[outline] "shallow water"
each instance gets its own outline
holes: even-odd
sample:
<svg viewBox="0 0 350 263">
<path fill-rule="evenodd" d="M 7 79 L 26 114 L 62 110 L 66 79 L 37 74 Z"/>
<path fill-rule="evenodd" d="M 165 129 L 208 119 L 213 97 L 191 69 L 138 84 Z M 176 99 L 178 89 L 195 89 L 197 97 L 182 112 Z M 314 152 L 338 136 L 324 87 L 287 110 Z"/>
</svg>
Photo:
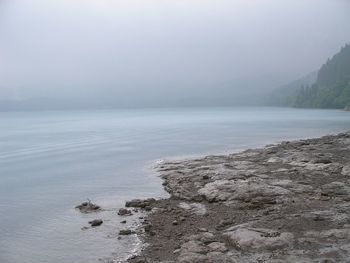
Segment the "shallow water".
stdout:
<svg viewBox="0 0 350 263">
<path fill-rule="evenodd" d="M 122 260 L 139 242 L 135 236 L 116 239 L 118 230 L 125 227 L 118 223 L 122 220 L 116 213 L 116 209 L 123 206 L 125 200 L 137 197 L 164 196 L 160 181 L 149 167 L 155 164 L 156 160 L 234 151 L 289 139 L 312 137 L 348 130 L 350 126 L 350 112 L 334 110 L 316 110 L 269 108 L 188 108 L 182 109 L 112 110 L 39 112 L 0 112 L 0 263 L 7 263 L 63 263 L 68 262 L 83 263 L 96 262 L 101 258 L 106 261 L 110 258 Z M 83 215 L 75 210 L 74 206 L 88 198 L 102 205 L 108 210 L 99 214 Z M 105 222 L 101 227 L 82 231 L 81 228 L 88 225 L 88 220 L 102 217 Z"/>
</svg>

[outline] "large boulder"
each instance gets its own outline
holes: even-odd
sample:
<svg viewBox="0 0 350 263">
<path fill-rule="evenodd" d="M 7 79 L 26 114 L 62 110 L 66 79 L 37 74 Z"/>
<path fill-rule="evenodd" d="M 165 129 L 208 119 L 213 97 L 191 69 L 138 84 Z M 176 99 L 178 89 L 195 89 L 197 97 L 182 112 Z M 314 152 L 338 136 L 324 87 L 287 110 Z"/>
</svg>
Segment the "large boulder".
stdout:
<svg viewBox="0 0 350 263">
<path fill-rule="evenodd" d="M 132 214 L 131 210 L 126 209 L 124 208 L 120 208 L 118 212 L 118 215 L 123 216 L 128 215 L 132 215 Z"/>
<path fill-rule="evenodd" d="M 261 180 L 218 180 L 207 184 L 202 188 L 198 192 L 206 198 L 209 202 L 222 201 L 232 201 L 234 200 L 248 202 L 260 202 L 273 203 L 277 202 L 276 198 L 277 196 L 286 195 L 290 193 L 290 191 L 280 186 L 270 185 L 265 182 Z"/>
<path fill-rule="evenodd" d="M 224 236 L 227 237 L 229 243 L 244 251 L 273 251 L 273 250 L 286 248 L 292 245 L 294 238 L 293 234 L 286 232 L 282 233 L 269 229 L 257 228 L 243 227 L 239 227 L 231 231 L 224 233 Z"/>
</svg>

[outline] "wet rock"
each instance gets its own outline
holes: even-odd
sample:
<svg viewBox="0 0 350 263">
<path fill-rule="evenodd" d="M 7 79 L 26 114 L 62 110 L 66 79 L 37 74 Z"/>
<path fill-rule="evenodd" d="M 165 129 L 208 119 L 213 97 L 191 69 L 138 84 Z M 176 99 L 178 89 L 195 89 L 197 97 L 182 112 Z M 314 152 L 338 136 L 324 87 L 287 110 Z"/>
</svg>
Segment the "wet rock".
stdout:
<svg viewBox="0 0 350 263">
<path fill-rule="evenodd" d="M 118 215 L 123 216 L 128 215 L 132 215 L 132 214 L 131 210 L 126 209 L 124 208 L 120 208 L 118 212 Z"/>
<path fill-rule="evenodd" d="M 145 200 L 139 199 L 134 199 L 130 201 L 127 201 L 125 205 L 127 207 L 136 207 L 141 208 L 150 207 L 156 200 L 153 198 L 149 198 L 147 199 L 143 199 Z"/>
<path fill-rule="evenodd" d="M 80 212 L 84 213 L 95 212 L 100 210 L 101 209 L 100 206 L 97 205 L 92 203 L 89 200 L 88 202 L 84 202 L 74 208 L 79 209 Z"/>
<path fill-rule="evenodd" d="M 103 222 L 104 221 L 100 219 L 96 219 L 88 222 L 92 227 L 100 226 Z"/>
<path fill-rule="evenodd" d="M 119 231 L 119 235 L 129 235 L 134 234 L 134 231 L 133 231 L 129 229 L 123 229 Z"/>
<path fill-rule="evenodd" d="M 146 232 L 150 232 L 152 228 L 152 225 L 150 224 L 148 224 L 144 226 L 145 233 Z"/>
<path fill-rule="evenodd" d="M 143 208 L 147 211 L 151 211 L 152 209 L 152 207 L 150 206 L 145 206 L 145 208 Z"/>
</svg>

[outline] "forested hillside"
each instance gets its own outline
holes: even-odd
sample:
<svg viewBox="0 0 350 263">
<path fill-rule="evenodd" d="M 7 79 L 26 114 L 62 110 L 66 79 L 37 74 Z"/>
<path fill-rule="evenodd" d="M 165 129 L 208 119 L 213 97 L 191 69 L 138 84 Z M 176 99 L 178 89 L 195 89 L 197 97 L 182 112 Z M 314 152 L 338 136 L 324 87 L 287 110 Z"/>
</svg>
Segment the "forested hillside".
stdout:
<svg viewBox="0 0 350 263">
<path fill-rule="evenodd" d="M 317 73 L 317 78 L 314 84 L 302 85 L 292 93 L 287 90 L 284 90 L 285 94 L 282 101 L 284 106 L 288 106 L 308 108 L 343 108 L 350 105 L 350 45 L 347 44 L 335 55 L 324 64 Z M 281 99 L 269 104 L 280 106 Z M 284 94 L 280 90 L 276 90 L 276 93 Z M 271 98 L 274 99 L 274 93 Z"/>
<path fill-rule="evenodd" d="M 310 86 L 314 84 L 316 82 L 317 76 L 318 71 L 314 71 L 301 78 L 281 87 L 277 89 L 270 93 L 268 97 L 265 101 L 270 106 L 292 106 L 298 93 L 300 88 L 303 86 Z"/>
</svg>

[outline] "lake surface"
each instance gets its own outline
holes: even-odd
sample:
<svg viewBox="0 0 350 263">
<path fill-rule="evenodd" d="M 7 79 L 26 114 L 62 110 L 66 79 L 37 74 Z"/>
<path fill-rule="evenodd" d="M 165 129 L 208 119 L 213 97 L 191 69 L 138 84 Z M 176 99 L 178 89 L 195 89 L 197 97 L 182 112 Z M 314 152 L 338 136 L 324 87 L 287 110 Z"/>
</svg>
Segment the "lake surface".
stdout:
<svg viewBox="0 0 350 263">
<path fill-rule="evenodd" d="M 157 160 L 168 158 L 181 158 L 216 153 L 232 152 L 247 148 L 255 147 L 284 140 L 312 137 L 350 130 L 350 113 L 336 110 L 314 110 L 275 108 L 187 108 L 181 109 L 111 110 L 39 112 L 4 112 L 0 114 L 0 263 L 7 263 L 85 263 L 123 259 L 139 245 L 139 240 L 134 236 L 117 239 L 119 229 L 125 228 L 119 223 L 122 219 L 116 213 L 117 209 L 123 206 L 125 200 L 137 197 L 158 197 L 165 196 L 160 181 L 150 167 L 154 166 Z M 81 214 L 73 207 L 88 198 L 107 209 L 99 214 Z M 85 230 L 80 229 L 88 224 L 88 220 L 101 218 L 105 221 L 101 227 Z M 133 226 L 133 219 L 128 219 L 128 226 Z"/>
</svg>

